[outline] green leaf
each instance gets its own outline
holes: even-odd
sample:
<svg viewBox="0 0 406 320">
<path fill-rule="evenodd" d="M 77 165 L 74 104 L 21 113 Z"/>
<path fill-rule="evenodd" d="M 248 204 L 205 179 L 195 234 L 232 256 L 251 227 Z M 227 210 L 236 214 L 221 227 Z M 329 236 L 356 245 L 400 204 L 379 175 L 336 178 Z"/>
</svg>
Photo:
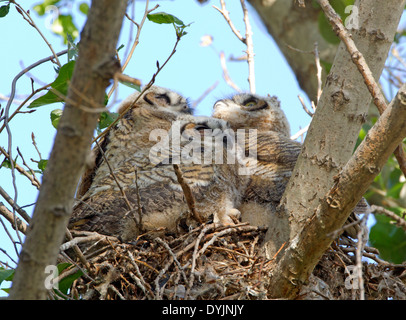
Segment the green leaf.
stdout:
<svg viewBox="0 0 406 320">
<path fill-rule="evenodd" d="M 101 130 L 108 127 L 111 124 L 118 118 L 119 114 L 117 113 L 106 112 L 102 112 L 100 115 L 98 126 L 98 129 Z"/>
<path fill-rule="evenodd" d="M 6 158 L 1 164 L 0 167 L 4 167 L 10 169 L 12 168 L 10 160 Z M 17 162 L 18 155 L 17 155 L 14 161 L 14 167 L 16 164 L 16 160 Z"/>
<path fill-rule="evenodd" d="M 14 274 L 15 269 L 5 269 L 0 267 L 0 284 L 4 281 L 12 281 Z"/>
<path fill-rule="evenodd" d="M 332 28 L 330 24 L 323 11 L 320 11 L 318 17 L 318 25 L 319 31 L 321 35 L 328 43 L 335 44 L 339 44 L 340 40 L 335 33 Z"/>
<path fill-rule="evenodd" d="M 71 35 L 73 39 L 75 39 L 79 36 L 79 32 L 77 28 L 73 22 L 73 19 L 71 15 L 59 15 L 57 19 L 55 19 L 51 27 L 51 31 L 52 31 L 56 34 L 62 36 L 64 40 L 64 43 L 67 44 L 67 35 L 69 34 Z"/>
<path fill-rule="evenodd" d="M 117 52 L 118 52 L 123 48 L 126 46 L 123 44 L 122 44 L 117 48 Z"/>
<path fill-rule="evenodd" d="M 10 7 L 10 3 L 6 5 L 0 7 L 0 18 L 5 17 L 9 12 Z"/>
<path fill-rule="evenodd" d="M 149 21 L 160 24 L 175 24 L 180 26 L 184 26 L 184 25 L 183 21 L 172 15 L 164 12 L 158 12 L 160 13 L 148 14 L 147 17 Z"/>
<path fill-rule="evenodd" d="M 118 81 L 122 84 L 126 86 L 136 90 L 140 92 L 141 92 L 141 88 L 140 86 L 130 82 L 124 81 Z"/>
<path fill-rule="evenodd" d="M 370 237 L 369 241 L 371 245 L 379 250 L 381 258 L 387 261 L 394 263 L 401 263 L 406 260 L 406 232 L 392 223 L 390 218 L 386 216 L 382 215 L 376 214 L 375 217 L 377 221 L 375 225 L 371 228 Z M 390 209 L 393 211 L 397 211 L 392 208 Z"/>
<path fill-rule="evenodd" d="M 63 110 L 61 109 L 56 109 L 52 111 L 51 110 L 50 116 L 52 125 L 56 130 L 58 125 L 63 112 Z"/>
<path fill-rule="evenodd" d="M 79 270 L 77 272 L 68 276 L 63 278 L 58 284 L 59 289 L 62 293 L 67 294 L 73 283 L 78 278 L 83 275 L 83 271 Z M 57 265 L 58 270 L 59 274 L 64 270 L 72 265 L 69 263 L 62 263 Z"/>
<path fill-rule="evenodd" d="M 75 65 L 75 61 L 71 61 L 64 65 L 63 65 L 59 71 L 58 77 L 55 80 L 51 85 L 51 87 L 64 96 L 68 95 L 67 94 L 68 88 L 68 81 L 72 78 L 73 70 Z M 50 90 L 46 94 L 34 100 L 27 108 L 34 108 L 50 104 L 57 102 L 62 102 L 63 100 L 62 98 Z"/>
<path fill-rule="evenodd" d="M 38 15 L 43 16 L 46 12 L 46 10 L 48 7 L 56 5 L 60 0 L 45 0 L 43 3 L 36 5 L 33 7 L 34 11 L 36 11 Z"/>
<path fill-rule="evenodd" d="M 81 12 L 86 15 L 88 14 L 89 6 L 87 3 L 84 2 L 80 4 L 79 7 L 80 12 Z"/>
<path fill-rule="evenodd" d="M 38 163 L 38 168 L 41 172 L 42 173 L 43 173 L 47 165 L 48 161 L 49 160 L 41 159 Z"/>
<path fill-rule="evenodd" d="M 67 34 L 68 52 L 68 61 L 76 60 L 78 56 L 79 52 L 79 51 L 76 44 L 75 45 L 73 37 L 69 34 Z"/>
</svg>

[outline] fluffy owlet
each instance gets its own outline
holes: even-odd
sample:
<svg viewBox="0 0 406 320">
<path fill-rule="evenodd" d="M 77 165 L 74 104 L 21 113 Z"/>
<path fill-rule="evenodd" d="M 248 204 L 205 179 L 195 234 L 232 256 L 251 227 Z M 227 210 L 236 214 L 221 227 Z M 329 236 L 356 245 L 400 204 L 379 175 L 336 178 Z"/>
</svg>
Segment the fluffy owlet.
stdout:
<svg viewBox="0 0 406 320">
<path fill-rule="evenodd" d="M 75 206 L 71 220 L 70 227 L 119 237 L 125 241 L 132 239 L 141 233 L 164 229 L 167 232 L 178 232 L 182 227 L 195 225 L 197 217 L 192 217 L 182 187 L 179 183 L 173 164 L 178 164 L 182 177 L 194 196 L 196 212 L 204 223 L 212 217 L 216 223 L 230 223 L 233 217 L 239 217 L 239 212 L 236 208 L 240 200 L 241 189 L 245 187 L 238 175 L 238 164 L 230 165 L 224 161 L 220 164 L 216 164 L 214 153 L 227 148 L 227 122 L 217 119 L 192 116 L 186 100 L 174 92 L 158 87 L 153 87 L 141 96 L 137 93 L 126 99 L 121 105 L 120 110 L 130 108 L 101 144 L 96 160 L 96 167 L 82 180 L 88 185 L 80 189 L 80 199 Z"/>
<path fill-rule="evenodd" d="M 290 139 L 290 127 L 285 115 L 276 97 L 260 97 L 255 94 L 236 94 L 230 99 L 225 99 L 217 101 L 214 106 L 213 117 L 227 120 L 234 131 L 241 129 L 256 129 L 256 136 L 245 139 L 245 150 L 256 148 L 256 161 L 248 161 L 246 166 L 250 166 L 251 175 L 249 183 L 244 195 L 242 205 L 238 208 L 241 212 L 243 222 L 247 221 L 254 225 L 275 226 L 275 232 L 281 229 L 280 220 L 277 216 L 276 209 L 290 177 L 302 146 L 297 142 Z"/>
<path fill-rule="evenodd" d="M 253 161 L 251 180 L 245 193 L 240 209 L 243 221 L 247 221 L 252 224 L 269 226 L 268 232 L 278 233 L 282 230 L 287 231 L 288 223 L 285 218 L 280 216 L 280 212 L 276 209 L 279 204 L 286 186 L 289 180 L 301 150 L 301 144 L 290 139 L 290 128 L 286 117 L 276 97 L 261 97 L 251 94 L 238 94 L 229 99 L 217 101 L 214 106 L 213 117 L 226 120 L 234 130 L 242 129 L 257 129 L 257 138 L 247 139 L 245 149 L 257 145 L 257 162 Z M 354 210 L 355 213 L 365 213 L 367 209 L 367 202 L 363 198 Z M 357 233 L 357 228 L 346 229 L 346 234 L 354 238 Z M 357 220 L 356 214 L 351 214 L 349 221 Z M 279 248 L 281 244 L 275 244 L 275 253 Z"/>
</svg>

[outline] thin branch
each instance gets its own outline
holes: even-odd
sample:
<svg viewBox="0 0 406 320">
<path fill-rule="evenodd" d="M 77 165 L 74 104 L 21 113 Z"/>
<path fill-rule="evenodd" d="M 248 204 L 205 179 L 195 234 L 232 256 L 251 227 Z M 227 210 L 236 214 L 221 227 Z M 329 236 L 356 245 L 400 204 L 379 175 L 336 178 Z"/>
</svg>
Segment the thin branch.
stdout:
<svg viewBox="0 0 406 320">
<path fill-rule="evenodd" d="M 15 167 L 12 155 L 12 135 L 11 130 L 9 126 L 9 113 L 11 105 L 15 95 L 16 89 L 16 84 L 17 80 L 21 77 L 28 71 L 45 62 L 49 61 L 53 59 L 55 55 L 58 56 L 65 54 L 69 50 L 65 50 L 51 56 L 47 57 L 40 60 L 36 62 L 20 72 L 12 81 L 11 93 L 5 109 L 4 122 L 4 127 L 6 128 L 8 135 L 8 158 L 10 159 L 12 180 L 15 195 L 14 198 L 14 202 L 17 202 L 17 197 L 18 193 L 16 184 Z M 2 151 L 3 155 L 5 153 Z"/>
<path fill-rule="evenodd" d="M 248 80 L 251 94 L 256 92 L 255 78 L 254 49 L 253 51 L 254 46 L 253 45 L 252 34 L 253 34 L 248 15 L 248 11 L 246 7 L 245 0 L 240 0 L 243 11 L 243 19 L 245 24 L 246 30 L 246 35 L 245 39 L 246 39 L 245 43 L 247 47 L 246 54 L 247 52 L 247 59 L 249 72 L 248 73 Z"/>
<path fill-rule="evenodd" d="M 130 211 L 133 211 L 133 208 L 128 199 L 124 191 L 124 190 L 118 180 L 103 150 L 97 140 L 96 143 L 96 144 L 103 158 L 107 165 L 110 172 L 110 174 L 118 187 L 124 199 L 127 206 Z"/>
<path fill-rule="evenodd" d="M 148 8 L 149 4 L 149 0 L 146 1 L 146 2 L 144 14 L 140 24 L 136 23 L 134 20 L 129 17 L 127 13 L 125 15 L 126 18 L 136 25 L 137 29 L 137 31 L 136 36 L 130 51 L 123 64 L 121 70 L 123 73 L 131 59 L 136 47 L 138 46 L 139 42 L 140 33 L 145 21 L 148 14 L 155 10 L 159 7 L 159 3 L 153 8 L 149 10 Z M 114 84 L 112 88 L 110 90 L 108 94 L 108 98 L 110 98 L 112 94 L 115 90 L 117 86 Z"/>
<path fill-rule="evenodd" d="M 149 4 L 149 0 L 147 0 L 145 5 L 145 9 L 144 14 L 140 23 L 139 25 L 126 14 L 125 16 L 132 22 L 137 26 L 137 31 L 135 39 L 129 54 L 126 59 L 122 67 L 122 71 L 124 71 L 128 64 L 132 56 L 135 49 L 139 43 L 139 41 L 140 33 L 145 21 L 148 14 L 155 10 L 159 7 L 158 3 L 156 6 L 149 10 L 148 8 Z"/>
<path fill-rule="evenodd" d="M 255 79 L 254 56 L 252 36 L 252 30 L 249 19 L 248 15 L 248 11 L 244 0 L 240 0 L 241 5 L 243 12 L 243 19 L 245 26 L 245 37 L 243 37 L 239 31 L 235 27 L 232 21 L 226 8 L 225 2 L 224 0 L 220 0 L 221 5 L 221 9 L 213 5 L 213 9 L 214 8 L 221 13 L 230 27 L 232 31 L 240 41 L 247 46 L 246 54 L 247 52 L 248 72 L 248 80 L 251 94 L 256 92 Z M 234 88 L 234 86 L 227 82 L 230 85 Z"/>
<path fill-rule="evenodd" d="M 238 92 L 242 92 L 242 91 L 233 81 L 229 75 L 228 70 L 226 65 L 226 61 L 225 57 L 224 52 L 221 52 L 220 55 L 220 61 L 223 72 L 223 77 L 227 84 L 231 87 Z"/>
<path fill-rule="evenodd" d="M 183 177 L 182 173 L 178 165 L 173 163 L 173 167 L 178 181 L 181 186 L 186 199 L 187 204 L 191 213 L 193 218 L 201 224 L 203 224 L 203 221 L 200 215 L 196 210 L 195 205 L 195 200 L 192 192 L 189 185 L 187 183 Z"/>
<path fill-rule="evenodd" d="M 15 115 L 22 112 L 20 111 L 23 106 L 28 102 L 29 102 L 32 97 L 39 92 L 44 90 L 48 89 L 51 84 L 47 84 L 47 85 L 33 91 L 32 92 L 17 108 L 8 118 L 8 122 L 10 122 Z M 5 124 L 4 123 L 0 129 L 0 133 L 4 130 L 5 126 Z M 11 97 L 6 99 L 8 100 L 7 101 L 11 99 Z M 13 99 L 15 103 L 15 101 L 13 98 L 12 101 Z M 2 119 L 0 119 L 0 120 L 4 120 Z"/>
<path fill-rule="evenodd" d="M 61 64 L 58 58 L 58 54 L 55 53 L 52 46 L 47 40 L 41 31 L 37 26 L 34 21 L 31 17 L 29 13 L 23 9 L 20 5 L 13 0 L 12 1 L 9 1 L 17 6 L 16 7 L 17 11 L 21 14 L 24 19 L 25 20 L 34 28 L 35 28 L 50 49 L 53 54 L 52 60 L 54 57 L 55 59 L 56 63 L 60 68 L 61 66 Z"/>
<path fill-rule="evenodd" d="M 27 214 L 28 213 L 24 210 L 14 202 L 14 201 L 0 185 L 0 194 L 14 210 L 18 212 L 24 220 L 28 223 L 30 223 L 31 219 L 31 217 Z"/>
<path fill-rule="evenodd" d="M 194 109 L 200 104 L 202 100 L 206 98 L 209 94 L 211 92 L 218 86 L 219 82 L 217 80 L 215 83 L 206 90 L 203 93 L 199 98 L 194 101 L 193 102 L 191 106 L 193 110 Z"/>
<path fill-rule="evenodd" d="M 16 170 L 23 175 L 29 179 L 32 185 L 39 189 L 41 185 L 40 181 L 34 176 L 33 176 L 29 173 L 26 170 L 16 163 L 13 163 Z M 14 162 L 6 151 L 1 147 L 0 146 L 0 151 L 10 162 Z"/>
<path fill-rule="evenodd" d="M 307 125 L 307 126 L 301 129 L 296 133 L 290 137 L 291 140 L 295 140 L 304 134 L 308 131 L 310 125 Z"/>
<path fill-rule="evenodd" d="M 365 214 L 361 220 L 360 227 L 360 228 L 357 235 L 358 240 L 355 254 L 356 258 L 356 265 L 358 285 L 359 290 L 360 300 L 365 300 L 365 292 L 363 276 L 362 269 L 362 260 L 363 252 L 368 240 L 368 229 L 366 225 L 367 219 L 369 215 L 370 214 Z"/>
<path fill-rule="evenodd" d="M 307 107 L 303 98 L 299 95 L 298 94 L 298 98 L 305 112 L 311 117 L 313 117 L 314 113 L 310 111 Z"/>
<path fill-rule="evenodd" d="M 246 42 L 246 40 L 241 34 L 235 27 L 230 18 L 229 13 L 226 8 L 225 2 L 224 0 L 220 0 L 221 5 L 221 9 L 213 5 L 213 7 L 221 13 L 230 27 L 232 31 L 237 37 L 237 38 L 245 44 Z"/>
<path fill-rule="evenodd" d="M 397 226 L 403 228 L 406 232 L 406 219 L 403 218 L 393 212 L 382 207 L 376 205 L 372 205 L 370 209 L 371 214 L 372 213 L 376 213 L 383 214 L 395 221 Z"/>
<path fill-rule="evenodd" d="M 24 234 L 26 234 L 27 228 L 28 228 L 27 224 L 18 218 L 9 210 L 8 210 L 4 204 L 0 202 L 0 214 L 5 217 L 7 221 L 9 221 L 13 228 L 18 228 L 16 229 Z"/>
<path fill-rule="evenodd" d="M 316 41 L 314 44 L 314 51 L 315 61 L 317 73 L 316 72 L 318 86 L 317 89 L 317 96 L 316 107 L 318 103 L 322 92 L 322 78 L 321 80 L 322 74 L 322 70 L 320 62 L 318 46 L 318 44 Z M 315 107 L 313 107 L 313 108 L 315 112 Z"/>
</svg>

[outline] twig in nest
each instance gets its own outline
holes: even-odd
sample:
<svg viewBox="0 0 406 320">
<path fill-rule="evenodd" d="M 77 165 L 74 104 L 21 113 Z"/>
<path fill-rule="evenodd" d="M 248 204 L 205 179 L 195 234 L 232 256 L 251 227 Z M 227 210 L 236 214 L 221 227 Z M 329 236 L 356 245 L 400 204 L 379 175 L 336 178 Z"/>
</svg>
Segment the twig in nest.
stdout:
<svg viewBox="0 0 406 320">
<path fill-rule="evenodd" d="M 200 215 L 196 210 L 195 205 L 195 200 L 192 192 L 189 186 L 183 177 L 182 173 L 178 165 L 173 163 L 173 167 L 175 171 L 177 178 L 178 181 L 181 186 L 186 199 L 186 201 L 193 218 L 201 224 L 203 224 L 203 221 Z"/>
</svg>

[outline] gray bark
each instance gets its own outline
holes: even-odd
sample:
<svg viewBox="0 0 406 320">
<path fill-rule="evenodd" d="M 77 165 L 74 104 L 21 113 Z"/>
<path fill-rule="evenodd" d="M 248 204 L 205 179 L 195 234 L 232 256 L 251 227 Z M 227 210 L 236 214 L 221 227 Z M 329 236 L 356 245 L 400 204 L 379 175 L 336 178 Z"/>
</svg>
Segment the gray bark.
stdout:
<svg viewBox="0 0 406 320">
<path fill-rule="evenodd" d="M 343 168 L 351 156 L 360 130 L 372 98 L 357 68 L 352 61 L 344 45 L 341 43 L 338 50 L 331 70 L 329 74 L 300 155 L 290 181 L 281 202 L 281 216 L 288 221 L 289 229 L 284 236 L 275 237 L 268 233 L 268 254 L 272 256 L 274 252 L 282 243 L 287 242 L 286 253 L 292 254 L 292 248 L 296 247 L 295 252 L 291 259 L 301 260 L 302 266 L 295 264 L 279 277 L 285 277 L 285 283 L 276 280 L 271 285 L 275 290 L 275 296 L 291 297 L 291 295 L 307 277 L 331 241 L 323 243 L 324 249 L 311 247 L 320 235 L 319 233 L 308 234 L 309 230 L 303 228 L 313 219 L 317 219 L 317 209 L 334 183 L 334 178 Z M 359 50 L 364 56 L 370 68 L 375 79 L 379 79 L 381 73 L 405 4 L 405 0 L 392 0 L 383 2 L 371 0 L 362 0 L 355 3 L 358 8 L 359 16 L 359 28 L 350 30 L 353 39 Z M 341 227 L 350 213 L 352 208 L 345 208 L 345 212 L 340 221 L 332 219 L 335 223 L 332 227 L 337 229 Z M 301 244 L 301 248 L 297 251 L 297 237 L 307 238 Z M 282 260 L 289 259 L 288 255 L 282 256 Z M 358 202 L 360 198 L 355 200 L 354 206 Z"/>
<path fill-rule="evenodd" d="M 63 240 L 70 215 L 77 184 L 84 166 L 86 157 L 90 149 L 92 136 L 97 123 L 98 112 L 86 112 L 81 106 L 92 109 L 104 106 L 105 90 L 114 73 L 119 70 L 119 64 L 114 57 L 118 38 L 126 8 L 127 1 L 118 1 L 100 0 L 93 2 L 89 12 L 87 22 L 81 34 L 81 41 L 79 45 L 79 55 L 71 82 L 63 115 L 60 121 L 54 144 L 43 180 L 31 223 L 21 253 L 10 292 L 9 299 L 46 299 L 45 280 L 47 276 L 45 272 L 46 266 L 56 264 L 59 248 Z"/>
</svg>

